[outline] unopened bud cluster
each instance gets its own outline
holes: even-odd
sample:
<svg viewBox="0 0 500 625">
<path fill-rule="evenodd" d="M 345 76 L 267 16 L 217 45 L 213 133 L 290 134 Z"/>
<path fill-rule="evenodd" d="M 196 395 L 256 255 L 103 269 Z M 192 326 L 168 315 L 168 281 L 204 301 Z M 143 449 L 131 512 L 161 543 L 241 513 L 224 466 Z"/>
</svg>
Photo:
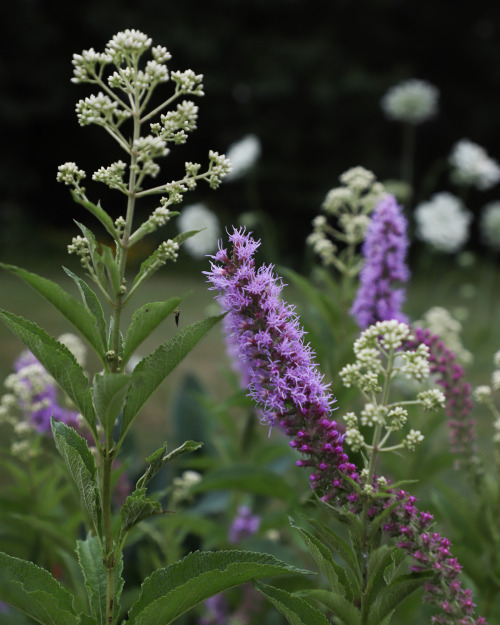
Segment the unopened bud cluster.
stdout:
<svg viewBox="0 0 500 625">
<path fill-rule="evenodd" d="M 373 211 L 376 204 L 385 194 L 383 186 L 377 182 L 373 173 L 361 167 L 354 167 L 343 173 L 340 177 L 341 186 L 330 190 L 326 196 L 322 206 L 323 214 L 317 216 L 313 221 L 313 232 L 307 237 L 307 242 L 319 257 L 324 266 L 333 266 L 342 273 L 347 273 L 352 276 L 357 275 L 361 267 L 359 258 L 347 263 L 345 251 L 339 251 L 339 243 L 341 248 L 350 247 L 352 257 L 352 250 L 363 241 L 370 219 L 370 215 Z"/>
<path fill-rule="evenodd" d="M 414 350 L 405 349 L 405 344 L 411 337 L 411 331 L 407 324 L 391 320 L 376 323 L 365 330 L 354 344 L 355 361 L 345 366 L 339 373 L 345 387 L 357 386 L 367 400 L 358 417 L 353 411 L 345 415 L 346 429 L 345 440 L 355 452 L 364 449 L 374 452 L 391 451 L 405 447 L 412 451 L 424 439 L 420 431 L 411 429 L 401 442 L 392 446 L 385 445 L 392 433 L 402 430 L 408 420 L 407 405 L 419 405 L 426 411 L 437 410 L 445 405 L 445 395 L 436 388 L 426 389 L 420 392 L 415 400 L 391 403 L 389 399 L 390 383 L 396 375 L 403 375 L 421 383 L 429 377 L 429 351 L 425 345 L 420 345 Z M 378 434 L 373 436 L 373 443 L 368 443 L 365 438 L 366 428 L 375 428 Z"/>
</svg>

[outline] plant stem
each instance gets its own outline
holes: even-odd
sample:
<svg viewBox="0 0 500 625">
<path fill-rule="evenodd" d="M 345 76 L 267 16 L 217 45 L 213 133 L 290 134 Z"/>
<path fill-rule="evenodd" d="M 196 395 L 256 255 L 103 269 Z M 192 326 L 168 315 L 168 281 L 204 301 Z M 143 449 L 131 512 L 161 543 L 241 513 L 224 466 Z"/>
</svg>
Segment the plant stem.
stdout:
<svg viewBox="0 0 500 625">
<path fill-rule="evenodd" d="M 114 622 L 114 596 L 115 592 L 114 583 L 115 574 L 114 545 L 111 514 L 111 480 L 112 464 L 113 458 L 107 449 L 106 454 L 103 459 L 103 513 L 105 544 L 105 556 L 104 561 L 105 565 L 107 582 L 106 597 L 106 603 L 107 623 L 110 625 Z"/>
</svg>

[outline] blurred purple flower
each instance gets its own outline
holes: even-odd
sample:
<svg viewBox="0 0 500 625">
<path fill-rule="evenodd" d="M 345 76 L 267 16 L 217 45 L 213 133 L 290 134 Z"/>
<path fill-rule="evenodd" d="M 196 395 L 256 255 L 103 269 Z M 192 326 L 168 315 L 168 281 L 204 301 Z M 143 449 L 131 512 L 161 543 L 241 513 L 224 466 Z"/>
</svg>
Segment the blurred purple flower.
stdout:
<svg viewBox="0 0 500 625">
<path fill-rule="evenodd" d="M 394 282 L 406 282 L 409 278 L 410 274 L 405 262 L 405 257 L 408 246 L 408 240 L 406 235 L 407 221 L 403 215 L 400 207 L 393 196 L 387 194 L 379 203 L 374 210 L 362 249 L 366 261 L 360 275 L 360 285 L 351 312 L 362 330 L 377 322 L 394 319 L 401 322 L 408 322 L 406 316 L 402 314 L 401 307 L 405 296 L 404 289 L 393 289 Z"/>
<path fill-rule="evenodd" d="M 234 519 L 229 531 L 229 541 L 232 543 L 237 543 L 244 539 L 253 535 L 257 532 L 260 526 L 260 517 L 257 515 L 252 515 L 250 508 L 246 506 L 240 506 L 238 509 L 237 515 Z"/>
</svg>

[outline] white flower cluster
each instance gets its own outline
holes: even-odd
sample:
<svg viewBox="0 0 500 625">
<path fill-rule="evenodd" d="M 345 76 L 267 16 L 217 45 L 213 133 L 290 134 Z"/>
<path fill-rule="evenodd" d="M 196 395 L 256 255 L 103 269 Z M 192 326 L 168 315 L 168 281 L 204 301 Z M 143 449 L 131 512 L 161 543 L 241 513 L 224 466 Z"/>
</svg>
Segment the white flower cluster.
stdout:
<svg viewBox="0 0 500 625">
<path fill-rule="evenodd" d="M 443 307 L 435 306 L 430 309 L 424 314 L 422 320 L 415 323 L 431 330 L 432 334 L 437 334 L 441 338 L 448 348 L 456 354 L 458 360 L 465 364 L 471 363 L 473 359 L 473 355 L 463 346 L 460 335 L 462 331 L 462 323 L 453 317 L 447 309 Z"/>
<path fill-rule="evenodd" d="M 150 216 L 148 221 L 152 223 L 155 227 L 155 229 L 163 226 L 167 224 L 170 219 L 172 215 L 170 210 L 163 205 L 156 208 Z"/>
<path fill-rule="evenodd" d="M 73 55 L 72 63 L 74 67 L 74 77 L 70 80 L 74 83 L 88 82 L 93 79 L 96 71 L 96 66 L 108 64 L 112 62 L 112 58 L 109 54 L 96 52 L 92 47 L 88 50 L 84 50 L 81 55 L 77 54 Z"/>
<path fill-rule="evenodd" d="M 230 173 L 231 169 L 231 164 L 224 154 L 220 154 L 217 152 L 210 150 L 209 153 L 209 168 L 208 172 L 209 176 L 209 186 L 213 189 L 218 188 L 224 177 Z"/>
<path fill-rule="evenodd" d="M 105 47 L 105 53 L 112 59 L 115 64 L 119 65 L 127 58 L 140 56 L 143 53 L 151 46 L 152 40 L 146 34 L 134 29 L 127 29 L 114 35 Z"/>
<path fill-rule="evenodd" d="M 69 186 L 79 186 L 79 183 L 86 175 L 85 171 L 78 168 L 74 162 L 66 162 L 58 167 L 57 181 L 65 184 Z"/>
<path fill-rule="evenodd" d="M 324 215 L 320 215 L 312 220 L 313 232 L 307 237 L 306 242 L 319 257 L 324 266 L 334 266 L 342 273 L 356 275 L 362 267 L 362 260 L 358 259 L 352 267 L 348 267 L 338 253 L 338 248 L 331 238 L 353 247 L 359 245 L 364 239 L 366 231 L 370 222 L 370 216 L 376 205 L 386 195 L 383 185 L 377 182 L 373 173 L 359 166 L 348 170 L 339 177 L 343 186 L 331 189 L 327 194 L 322 205 L 322 211 L 335 222 L 335 226 L 331 225 Z"/>
<path fill-rule="evenodd" d="M 92 180 L 104 183 L 111 188 L 125 190 L 126 186 L 123 179 L 127 165 L 123 161 L 119 160 L 106 167 L 101 167 L 92 175 Z"/>
<path fill-rule="evenodd" d="M 195 235 L 185 240 L 183 244 L 184 248 L 189 254 L 195 258 L 202 258 L 213 252 L 217 249 L 217 242 L 220 235 L 220 227 L 218 217 L 202 203 L 198 203 L 185 207 L 182 211 L 177 223 L 178 228 L 180 232 L 184 232 L 194 230 L 202 230 Z"/>
<path fill-rule="evenodd" d="M 481 213 L 480 224 L 480 230 L 483 241 L 492 249 L 496 251 L 500 251 L 500 201 L 493 201 L 484 206 Z"/>
<path fill-rule="evenodd" d="M 248 134 L 238 141 L 230 145 L 227 151 L 226 156 L 231 163 L 232 169 L 230 173 L 226 176 L 225 181 L 234 181 L 242 178 L 254 167 L 262 152 L 261 143 L 258 137 L 254 134 Z"/>
<path fill-rule="evenodd" d="M 421 404 L 424 409 L 429 412 L 435 411 L 439 408 L 445 408 L 446 398 L 443 392 L 438 389 L 428 389 L 418 393 L 417 398 Z"/>
<path fill-rule="evenodd" d="M 130 114 L 126 111 L 118 107 L 118 103 L 105 94 L 100 92 L 96 95 L 93 94 L 79 101 L 76 106 L 76 110 L 78 121 L 81 126 L 85 126 L 94 123 L 100 125 L 113 124 L 117 121 L 127 118 Z"/>
<path fill-rule="evenodd" d="M 190 69 L 183 71 L 178 71 L 172 72 L 171 77 L 173 82 L 176 83 L 176 92 L 180 92 L 193 95 L 200 96 L 204 96 L 202 80 L 203 82 L 203 74 L 196 74 L 191 70 Z"/>
<path fill-rule="evenodd" d="M 410 79 L 390 88 L 383 97 L 381 101 L 381 106 L 383 111 L 388 119 L 416 125 L 429 120 L 437 114 L 438 106 L 439 92 L 437 88 L 426 81 L 417 79 Z"/>
<path fill-rule="evenodd" d="M 421 203 L 415 208 L 415 219 L 417 227 L 417 237 L 430 244 L 438 250 L 449 253 L 457 252 L 467 241 L 469 234 L 469 225 L 473 216 L 457 197 L 448 192 L 441 192 L 434 195 L 429 201 Z"/>
<path fill-rule="evenodd" d="M 165 264 L 169 260 L 175 262 L 178 256 L 179 244 L 171 239 L 162 242 L 157 249 L 157 260 L 161 265 Z"/>
<path fill-rule="evenodd" d="M 500 182 L 500 167 L 497 161 L 489 157 L 485 149 L 477 144 L 467 139 L 462 139 L 454 145 L 449 157 L 449 161 L 452 168 L 451 175 L 453 181 L 459 184 L 471 185 L 482 191 L 488 190 Z"/>
<path fill-rule="evenodd" d="M 67 246 L 68 254 L 74 254 L 79 257 L 81 263 L 84 268 L 88 268 L 90 266 L 91 258 L 90 250 L 89 246 L 89 242 L 87 238 L 80 235 L 72 238 L 72 243 Z"/>
<path fill-rule="evenodd" d="M 185 143 L 187 139 L 187 133 L 191 132 L 196 129 L 199 108 L 191 101 L 185 100 L 177 105 L 176 110 L 170 111 L 160 117 L 161 123 L 155 123 L 151 124 L 151 132 L 167 142 L 173 142 L 177 145 Z"/>
</svg>

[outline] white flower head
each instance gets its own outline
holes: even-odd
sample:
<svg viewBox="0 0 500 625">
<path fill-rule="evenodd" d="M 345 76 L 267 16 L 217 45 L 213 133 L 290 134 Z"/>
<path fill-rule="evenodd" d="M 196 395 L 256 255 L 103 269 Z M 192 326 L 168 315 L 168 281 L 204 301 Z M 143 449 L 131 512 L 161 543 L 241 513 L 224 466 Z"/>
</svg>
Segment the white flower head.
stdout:
<svg viewBox="0 0 500 625">
<path fill-rule="evenodd" d="M 459 184 L 473 185 L 478 189 L 483 191 L 491 188 L 500 182 L 500 167 L 497 161 L 489 157 L 485 149 L 477 144 L 467 139 L 463 139 L 455 144 L 449 157 L 449 161 L 452 168 L 451 176 L 453 181 Z"/>
<path fill-rule="evenodd" d="M 419 204 L 415 210 L 415 219 L 417 223 L 417 235 L 424 241 L 434 246 L 438 250 L 450 253 L 458 251 L 467 241 L 469 233 L 469 225 L 473 215 L 468 211 L 457 197 L 448 192 L 442 192 L 434 195 L 429 201 Z"/>
<path fill-rule="evenodd" d="M 245 176 L 255 164 L 259 158 L 262 150 L 260 141 L 256 135 L 252 134 L 248 134 L 238 141 L 229 146 L 226 156 L 231 163 L 232 170 L 226 177 L 226 181 L 230 180 L 233 181 L 241 178 Z"/>
<path fill-rule="evenodd" d="M 485 205 L 482 210 L 480 221 L 480 230 L 482 238 L 488 246 L 495 250 L 500 250 L 500 201 L 494 201 Z"/>
<path fill-rule="evenodd" d="M 206 255 L 215 251 L 217 247 L 217 242 L 220 235 L 220 226 L 217 216 L 202 203 L 199 203 L 184 207 L 178 219 L 177 224 L 180 232 L 195 230 L 202 230 L 195 235 L 185 240 L 183 244 L 187 252 L 192 256 L 196 258 L 201 258 Z"/>
<path fill-rule="evenodd" d="M 390 88 L 383 97 L 381 101 L 381 106 L 387 118 L 393 120 L 417 125 L 437 115 L 438 105 L 439 92 L 437 88 L 426 81 L 417 79 L 410 79 Z"/>
</svg>

